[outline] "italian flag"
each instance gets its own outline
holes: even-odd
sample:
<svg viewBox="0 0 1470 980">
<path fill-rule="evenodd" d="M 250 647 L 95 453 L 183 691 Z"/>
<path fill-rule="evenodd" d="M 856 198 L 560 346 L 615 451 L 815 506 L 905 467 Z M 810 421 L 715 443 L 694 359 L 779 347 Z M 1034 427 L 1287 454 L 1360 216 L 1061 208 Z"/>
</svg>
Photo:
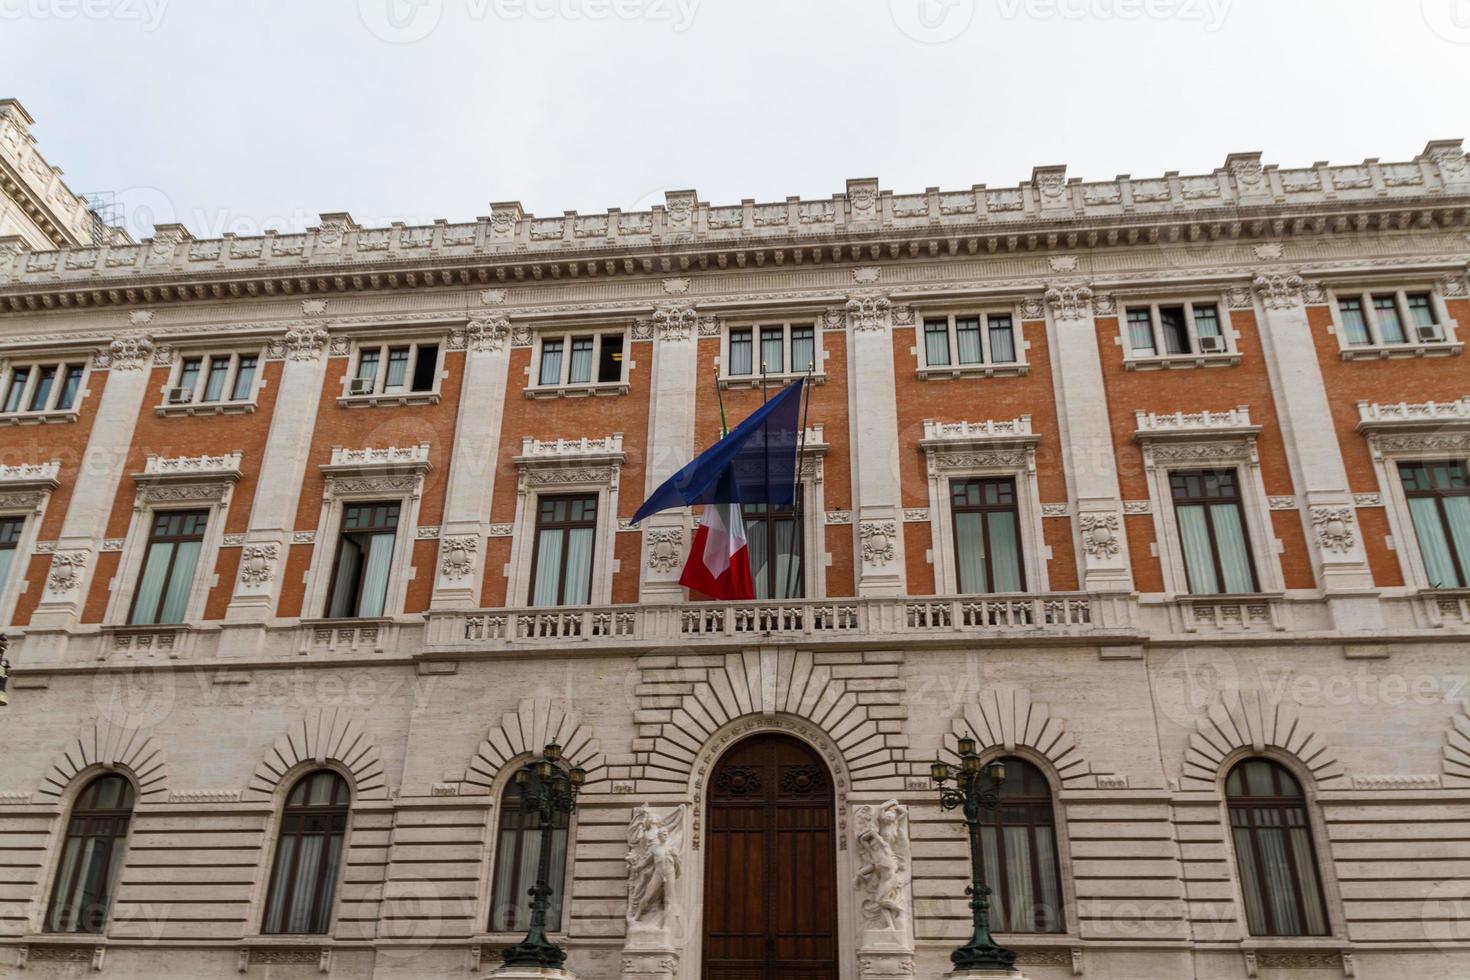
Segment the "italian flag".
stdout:
<svg viewBox="0 0 1470 980">
<path fill-rule="evenodd" d="M 755 597 L 746 535 L 739 503 L 717 503 L 706 505 L 680 580 L 681 585 L 718 600 L 749 600 Z"/>
</svg>

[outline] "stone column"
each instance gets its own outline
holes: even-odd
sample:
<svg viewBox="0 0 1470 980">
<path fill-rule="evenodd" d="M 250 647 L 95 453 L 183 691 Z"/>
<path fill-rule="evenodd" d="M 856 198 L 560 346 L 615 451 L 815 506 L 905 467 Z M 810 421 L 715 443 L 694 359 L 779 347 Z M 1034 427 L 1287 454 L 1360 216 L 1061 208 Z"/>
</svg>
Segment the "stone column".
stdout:
<svg viewBox="0 0 1470 980">
<path fill-rule="evenodd" d="M 266 357 L 284 359 L 278 390 L 249 519 L 234 589 L 225 617 L 226 629 L 221 641 L 221 655 L 243 655 L 253 650 L 243 633 L 230 627 L 235 624 L 261 625 L 272 618 L 282 586 L 282 573 L 290 544 L 328 363 L 327 351 L 328 333 L 324 325 L 302 324 L 289 328 L 282 340 L 269 342 Z M 246 650 L 236 646 L 245 642 Z"/>
<path fill-rule="evenodd" d="M 75 625 L 85 603 L 96 558 L 125 470 L 137 419 L 147 392 L 153 357 L 153 342 L 144 334 L 124 334 L 115 338 L 106 350 L 96 351 L 89 388 L 101 384 L 96 371 L 108 371 L 85 452 L 39 602 L 31 620 L 29 631 L 66 630 Z M 45 654 L 46 643 L 27 644 L 28 660 L 60 655 L 60 649 Z"/>
<path fill-rule="evenodd" d="M 628 899 L 625 940 L 621 964 L 622 980 L 671 980 L 678 975 L 680 952 L 689 941 L 685 912 L 688 906 L 682 866 L 688 859 L 685 828 L 687 807 L 654 808 L 646 804 L 633 810 L 628 829 Z"/>
<path fill-rule="evenodd" d="M 857 591 L 860 596 L 902 596 L 906 590 L 896 386 L 889 298 L 877 292 L 865 291 L 850 295 L 846 305 L 849 356 L 848 395 L 851 438 L 857 559 Z"/>
<path fill-rule="evenodd" d="M 912 873 L 908 808 L 894 799 L 880 804 L 854 806 L 853 823 L 856 856 L 861 863 L 854 883 L 858 895 L 859 937 L 858 962 L 860 980 L 895 980 L 912 977 L 914 948 L 912 896 Z"/>
<path fill-rule="evenodd" d="M 452 332 L 449 348 L 465 350 L 465 363 L 441 529 L 440 545 L 431 604 L 432 609 L 471 608 L 479 605 L 485 543 L 489 530 L 493 488 L 508 381 L 510 321 L 503 313 L 472 318 L 464 329 Z"/>
<path fill-rule="evenodd" d="M 1091 287 L 1079 283 L 1050 287 L 1045 294 L 1048 333 L 1056 376 L 1055 388 L 1067 478 L 1076 502 L 1078 555 L 1082 563 L 1080 585 L 1085 591 L 1131 591 L 1132 582 L 1126 538 L 1123 532 L 1122 511 L 1116 461 L 1096 334 Z"/>
<path fill-rule="evenodd" d="M 1331 408 L 1304 304 L 1305 281 L 1296 273 L 1275 271 L 1258 274 L 1253 282 L 1262 343 L 1271 377 L 1281 429 L 1296 486 L 1299 509 L 1306 526 L 1316 575 L 1326 595 L 1337 629 L 1354 631 L 1382 628 L 1375 588 L 1356 520 L 1356 510 L 1332 419 Z"/>
<path fill-rule="evenodd" d="M 648 446 L 645 455 L 644 497 L 694 458 L 696 392 L 698 388 L 697 339 L 699 318 L 692 304 L 674 304 L 658 308 L 649 327 L 653 335 Z M 684 592 L 678 581 L 690 536 L 686 514 L 681 510 L 672 510 L 651 516 L 643 522 L 640 602 L 672 605 L 683 601 Z"/>
</svg>

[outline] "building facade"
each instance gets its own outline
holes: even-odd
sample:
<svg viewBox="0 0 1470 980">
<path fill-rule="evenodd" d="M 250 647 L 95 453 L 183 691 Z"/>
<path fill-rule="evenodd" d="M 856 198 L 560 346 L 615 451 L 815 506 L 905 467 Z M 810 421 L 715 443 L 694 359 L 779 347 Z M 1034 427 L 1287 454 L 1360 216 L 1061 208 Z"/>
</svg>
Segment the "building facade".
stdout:
<svg viewBox="0 0 1470 980">
<path fill-rule="evenodd" d="M 969 934 L 968 847 L 956 814 L 940 811 L 929 768 L 968 735 L 1009 773 L 981 846 L 996 932 L 1031 978 L 1455 977 L 1470 974 L 1470 672 L 1470 361 L 1470 164 L 1459 141 L 1435 141 L 1410 161 L 1283 169 L 1241 152 L 1208 174 L 1085 182 L 1044 166 L 1019 186 L 897 194 L 865 178 L 827 199 L 711 206 L 681 189 L 647 212 L 537 217 L 505 202 L 474 222 L 368 228 L 337 212 L 303 233 L 198 240 L 175 224 L 136 244 L 120 232 L 47 238 L 45 228 L 95 228 L 36 153 L 23 109 L 0 105 L 9 237 L 0 237 L 0 613 L 12 664 L 0 762 L 0 971 L 40 976 L 485 977 L 524 932 L 539 826 L 521 810 L 514 771 L 552 739 L 589 775 L 575 814 L 553 828 L 551 927 L 581 978 L 937 977 Z M 761 600 L 705 603 L 677 586 L 697 516 L 685 510 L 629 522 L 645 495 L 736 422 L 795 377 L 812 379 L 796 508 L 745 511 Z"/>
</svg>

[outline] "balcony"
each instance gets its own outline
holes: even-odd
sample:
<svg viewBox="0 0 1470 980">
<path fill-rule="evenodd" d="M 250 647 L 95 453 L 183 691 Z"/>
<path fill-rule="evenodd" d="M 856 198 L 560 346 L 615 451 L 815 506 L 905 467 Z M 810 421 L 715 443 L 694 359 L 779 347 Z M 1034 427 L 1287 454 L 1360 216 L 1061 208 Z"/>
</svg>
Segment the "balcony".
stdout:
<svg viewBox="0 0 1470 980">
<path fill-rule="evenodd" d="M 1110 635 L 1137 640 L 1130 596 L 1080 593 L 943 597 L 813 599 L 785 601 L 684 603 L 665 606 L 635 605 L 477 610 L 429 613 L 425 645 L 430 649 L 509 649 L 524 646 L 562 646 L 579 643 L 640 648 L 741 645 L 766 641 L 835 644 L 922 638 L 930 642 L 950 640 L 972 644 L 986 639 L 1105 638 Z"/>
</svg>

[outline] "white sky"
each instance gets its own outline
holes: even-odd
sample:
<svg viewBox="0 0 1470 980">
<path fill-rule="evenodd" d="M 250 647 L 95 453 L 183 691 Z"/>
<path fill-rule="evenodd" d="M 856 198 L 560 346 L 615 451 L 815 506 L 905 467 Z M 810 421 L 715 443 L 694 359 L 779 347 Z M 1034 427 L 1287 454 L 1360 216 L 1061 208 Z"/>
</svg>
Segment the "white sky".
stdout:
<svg viewBox="0 0 1470 980">
<path fill-rule="evenodd" d="M 152 219 L 182 221 L 199 237 L 313 225 L 319 212 L 346 210 L 364 224 L 474 219 L 493 201 L 518 200 L 537 215 L 645 208 L 669 189 L 693 188 L 714 204 L 831 196 L 851 177 L 874 176 L 894 192 L 1016 185 L 1038 164 L 1063 163 L 1084 179 L 1211 171 L 1232 151 L 1259 150 L 1282 166 L 1411 158 L 1430 138 L 1470 137 L 1470 0 L 545 0 L 0 0 L 0 96 L 18 97 L 34 115 L 41 149 L 78 191 L 117 191 L 135 235 L 148 234 Z"/>
</svg>

